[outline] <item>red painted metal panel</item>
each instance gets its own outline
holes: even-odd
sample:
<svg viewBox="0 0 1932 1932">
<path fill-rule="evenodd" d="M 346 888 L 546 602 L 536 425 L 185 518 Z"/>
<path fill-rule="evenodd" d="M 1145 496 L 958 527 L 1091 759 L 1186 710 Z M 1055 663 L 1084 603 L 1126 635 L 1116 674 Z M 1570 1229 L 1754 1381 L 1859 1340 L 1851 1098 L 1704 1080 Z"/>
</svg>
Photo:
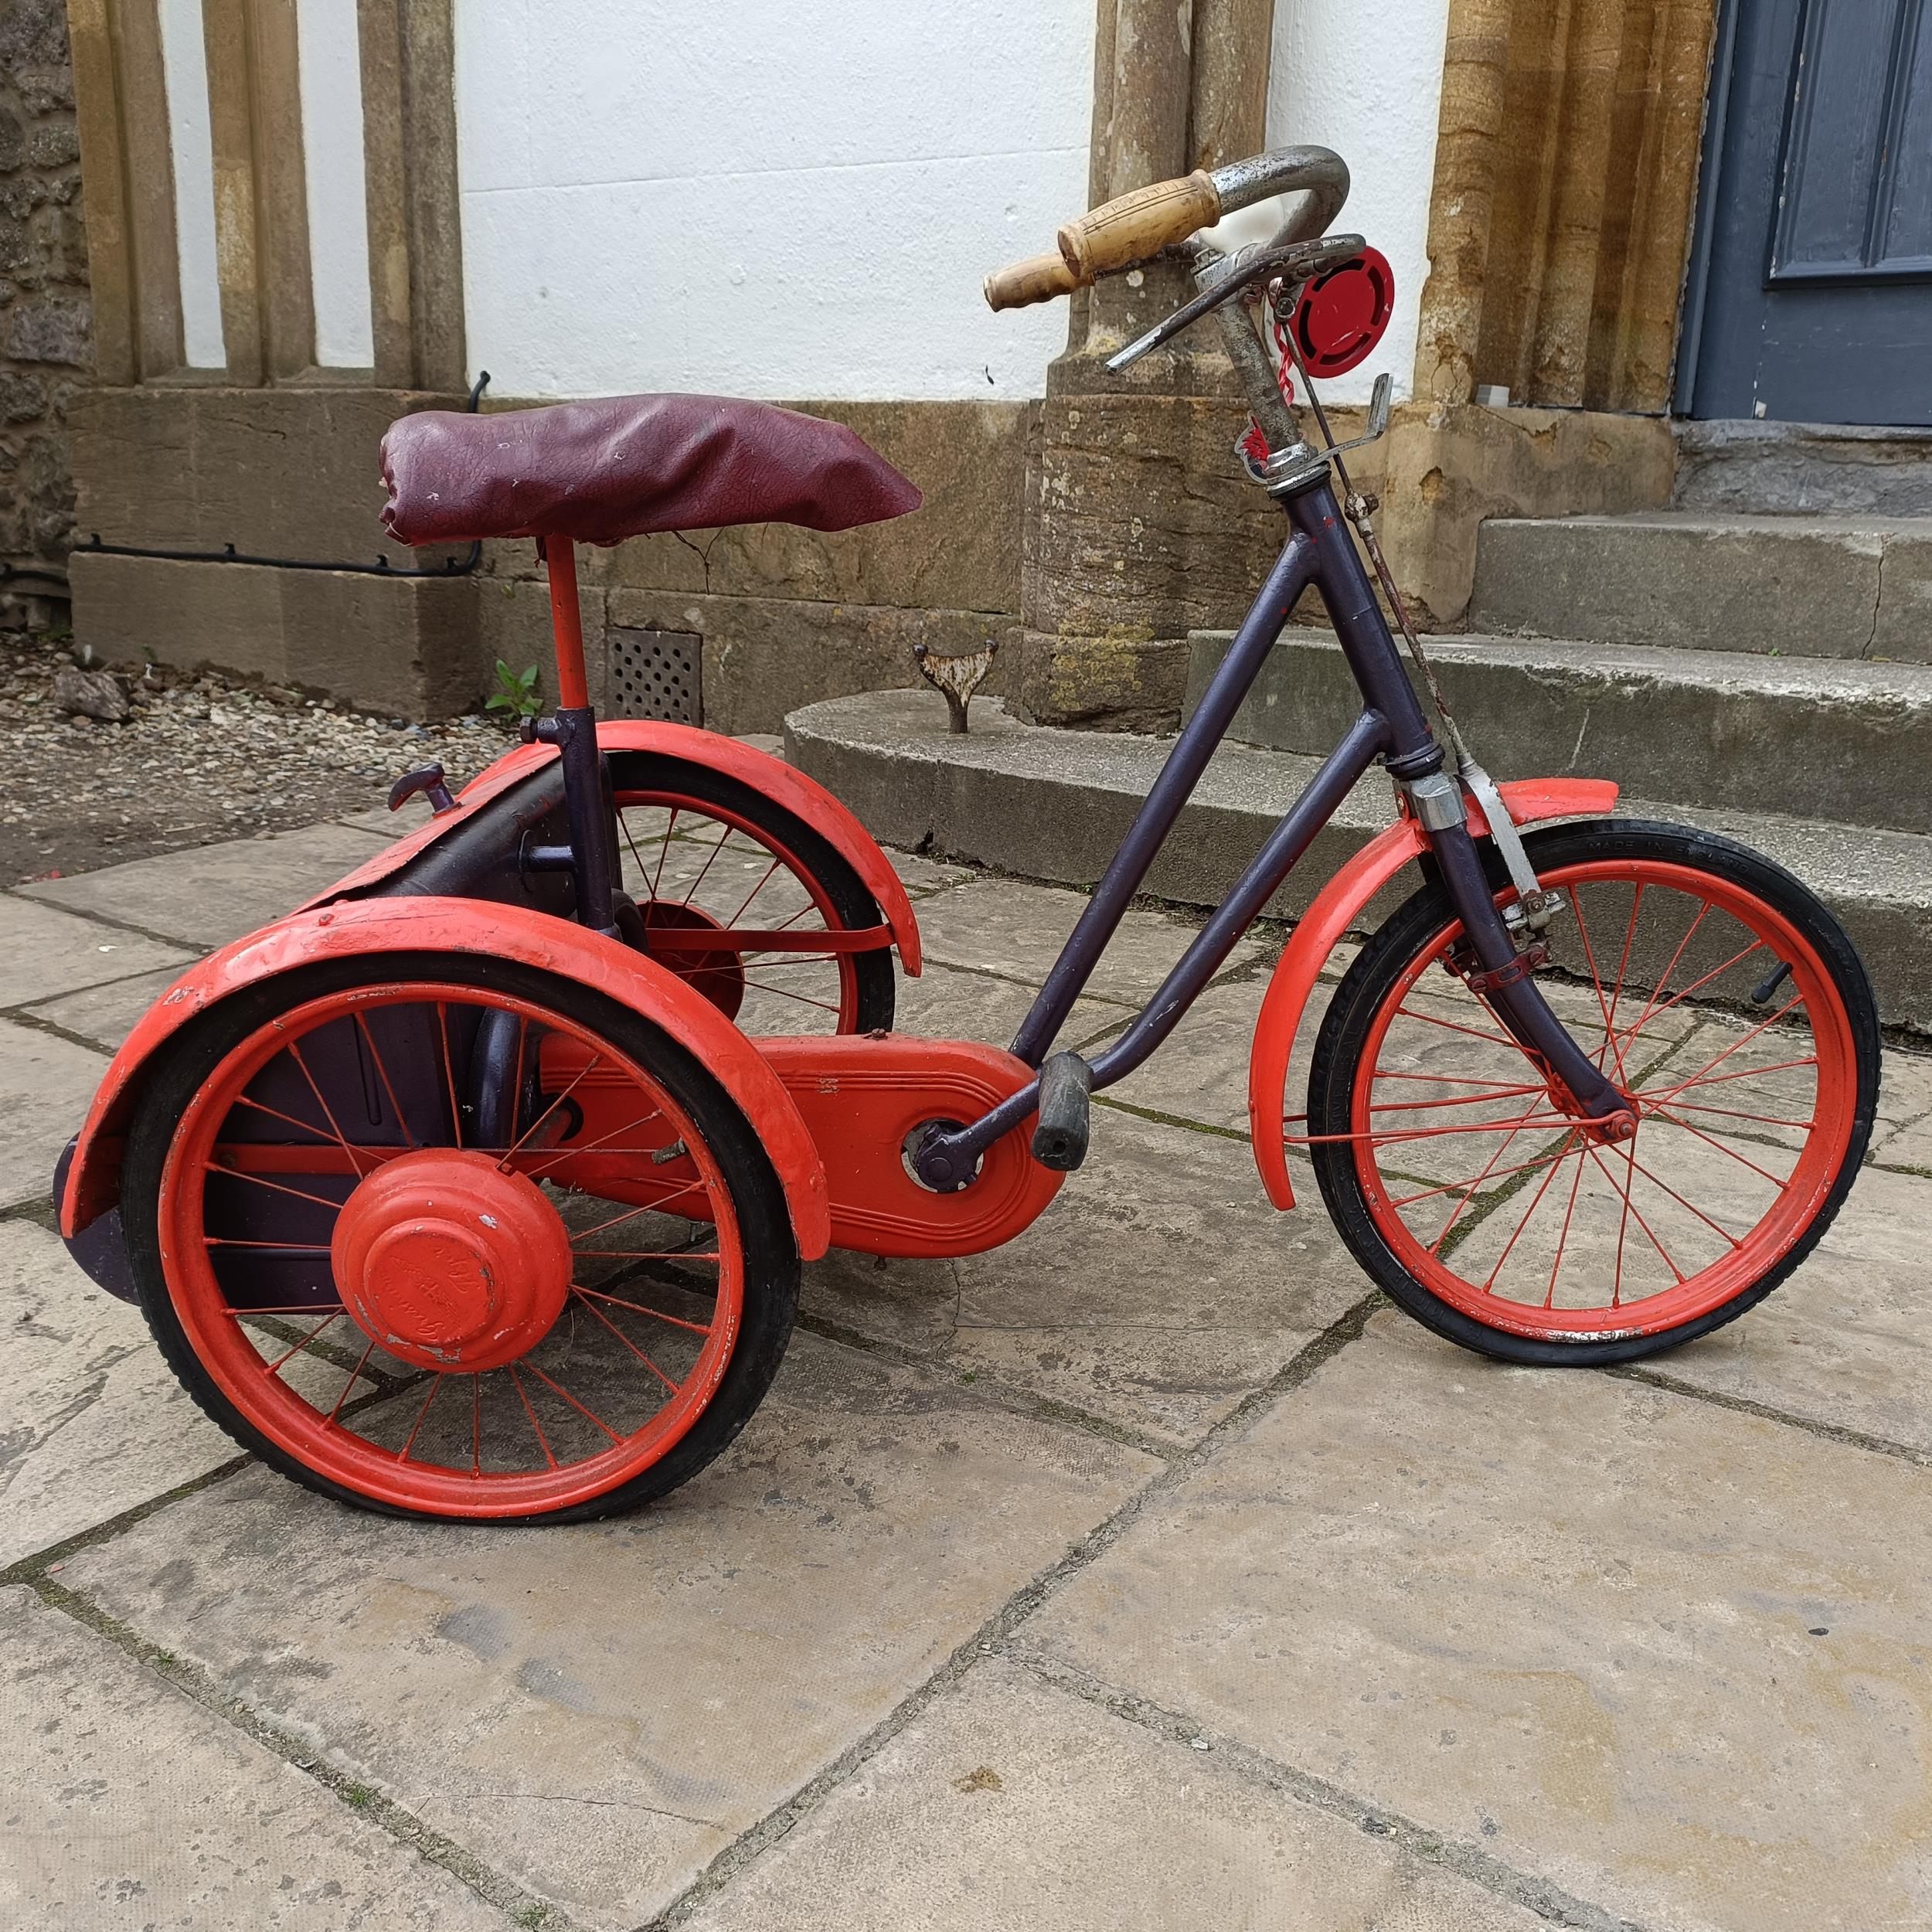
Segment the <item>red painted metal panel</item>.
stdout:
<svg viewBox="0 0 1932 1932">
<path fill-rule="evenodd" d="M 520 907 L 439 897 L 378 898 L 303 910 L 236 942 L 191 968 L 138 1022 L 110 1066 L 82 1128 L 61 1206 L 61 1232 L 70 1237 L 117 1202 L 121 1143 L 145 1062 L 182 1026 L 235 991 L 318 960 L 423 950 L 498 957 L 555 973 L 593 988 L 662 1026 L 695 1054 L 736 1102 L 764 1146 L 784 1187 L 800 1250 L 808 1260 L 824 1253 L 830 1239 L 826 1180 L 812 1136 L 782 1083 L 750 1042 L 711 1004 L 668 970 L 618 943 L 572 923 Z"/>
</svg>

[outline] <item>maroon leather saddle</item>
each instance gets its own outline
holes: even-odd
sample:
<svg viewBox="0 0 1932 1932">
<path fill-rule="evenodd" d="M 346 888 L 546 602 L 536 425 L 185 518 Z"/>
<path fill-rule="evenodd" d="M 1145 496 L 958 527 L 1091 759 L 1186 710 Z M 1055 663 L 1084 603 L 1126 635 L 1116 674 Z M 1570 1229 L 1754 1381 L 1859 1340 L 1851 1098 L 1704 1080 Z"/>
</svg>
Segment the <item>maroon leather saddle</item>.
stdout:
<svg viewBox="0 0 1932 1932">
<path fill-rule="evenodd" d="M 828 532 L 896 517 L 920 506 L 920 492 L 846 427 L 758 402 L 699 395 L 651 393 L 483 415 L 430 410 L 393 423 L 382 442 L 382 475 L 389 495 L 381 521 L 396 541 L 411 546 L 492 538 L 553 536 L 605 546 L 638 534 L 778 520 Z"/>
</svg>

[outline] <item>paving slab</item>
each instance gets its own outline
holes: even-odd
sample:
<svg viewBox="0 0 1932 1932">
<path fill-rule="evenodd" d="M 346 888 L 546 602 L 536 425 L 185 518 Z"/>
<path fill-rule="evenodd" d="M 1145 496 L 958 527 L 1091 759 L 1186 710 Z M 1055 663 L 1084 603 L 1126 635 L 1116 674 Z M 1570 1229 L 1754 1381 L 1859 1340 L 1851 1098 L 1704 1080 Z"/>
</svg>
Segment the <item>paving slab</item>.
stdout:
<svg viewBox="0 0 1932 1932">
<path fill-rule="evenodd" d="M 0 1425 L 0 1568 L 66 1538 L 233 1458 L 236 1445 L 192 1404 L 162 1359 L 138 1310 L 94 1286 L 73 1263 L 56 1234 L 28 1222 L 0 1223 L 0 1377 L 8 1391 L 4 1425 Z"/>
<path fill-rule="evenodd" d="M 105 1057 L 54 1035 L 11 1022 L 0 1021 L 0 1208 L 49 1199 L 54 1166 L 66 1143 L 77 1132 L 107 1063 Z"/>
<path fill-rule="evenodd" d="M 337 1508 L 262 1471 L 186 1498 L 66 1565 L 60 1580 L 211 1674 L 225 1690 L 314 1740 L 318 1753 L 591 1926 L 628 1928 L 665 1907 L 719 1851 L 881 1720 L 993 1611 L 1159 1468 L 1157 1458 L 987 1404 L 948 1378 L 900 1370 L 801 1333 L 770 1397 L 726 1457 L 665 1503 L 637 1517 L 544 1533 L 401 1523 Z"/>
<path fill-rule="evenodd" d="M 961 1376 L 989 1375 L 1170 1444 L 1192 1443 L 1372 1289 L 1332 1232 L 1305 1164 L 1296 1163 L 1302 1212 L 1284 1216 L 1267 1202 L 1247 1145 L 1097 1107 L 1090 1156 L 1031 1228 L 998 1250 L 954 1260 L 886 1259 L 836 1252 L 807 1268 L 804 1309 L 861 1332 L 928 1354 Z"/>
<path fill-rule="evenodd" d="M 1153 1508 L 1019 1632 L 1022 1641 L 1437 1832 L 1643 1923 L 1739 1932 L 1858 1932 L 1932 1919 L 1932 1866 L 1924 1832 L 1932 1745 L 1924 1577 L 1932 1563 L 1932 1470 L 1717 1406 L 1597 1374 L 1504 1369 L 1458 1351 L 1391 1312 Z"/>
<path fill-rule="evenodd" d="M 977 876 L 969 869 L 892 847 L 885 847 L 885 855 L 913 900 L 968 883 Z"/>
<path fill-rule="evenodd" d="M 895 1031 L 942 1039 L 957 1039 L 1008 1047 L 1033 1001 L 1033 990 L 1027 986 L 979 973 L 929 963 L 917 980 L 899 976 L 896 995 Z M 1120 1015 L 1122 1009 L 1111 1003 L 1083 996 L 1072 1009 L 1056 1043 L 1068 1046 L 1102 1032 Z"/>
<path fill-rule="evenodd" d="M 1932 1173 L 1932 1056 L 1887 1048 L 1882 1066 L 1879 1119 L 1873 1134 L 1870 1158 L 1889 1165 L 1913 1167 Z"/>
<path fill-rule="evenodd" d="M 0 1920 L 17 1929 L 126 1927 L 135 1932 L 201 1932 L 212 1927 L 302 1932 L 500 1932 L 505 1918 L 458 1880 L 358 1816 L 338 1798 L 84 1627 L 17 1587 L 0 1590 L 0 1763 L 8 1795 L 1 1799 Z"/>
<path fill-rule="evenodd" d="M 235 841 L 186 850 L 19 888 L 20 893 L 52 905 L 121 922 L 199 950 L 211 950 L 278 917 L 366 862 L 376 849 L 369 834 L 337 824 L 323 824 L 268 838 Z"/>
<path fill-rule="evenodd" d="M 1932 1178 L 1865 1169 L 1818 1247 L 1782 1286 L 1749 1313 L 1707 1337 L 1655 1359 L 1657 1370 L 1677 1380 L 1932 1453 L 1932 1290 L 1926 1267 L 1927 1234 L 1932 1228 Z"/>
<path fill-rule="evenodd" d="M 1090 900 L 1084 894 L 1011 879 L 985 876 L 926 900 L 917 909 L 924 949 L 937 961 L 1002 974 L 1035 985 L 1043 983 Z M 1134 908 L 1127 913 L 1087 985 L 1090 994 L 1139 1004 L 1150 997 L 1197 934 L 1195 926 L 1162 913 Z M 1260 948 L 1254 939 L 1241 940 L 1228 963 L 1231 968 L 1254 958 Z"/>
<path fill-rule="evenodd" d="M 45 1000 L 22 1011 L 24 1016 L 45 1021 L 93 1043 L 110 1054 L 117 1050 L 135 1024 L 180 975 L 176 969 L 170 968 Z"/>
<path fill-rule="evenodd" d="M 158 944 L 140 936 L 104 928 L 99 923 L 11 893 L 0 894 L 0 1009 L 22 1007 L 73 989 L 94 987 L 164 968 L 173 977 L 194 957 L 191 951 Z"/>
<path fill-rule="evenodd" d="M 1218 1932 L 1529 1932 L 1546 1921 L 1342 1820 L 1238 1774 L 1226 1760 L 1100 1711 L 1001 1661 L 988 1661 L 914 1721 L 781 1842 L 689 1921 L 696 1932 L 740 1932 L 783 1925 L 790 1932 L 978 1932 L 1051 1927 L 1064 1932 L 1169 1932 L 1209 1927 Z"/>
</svg>

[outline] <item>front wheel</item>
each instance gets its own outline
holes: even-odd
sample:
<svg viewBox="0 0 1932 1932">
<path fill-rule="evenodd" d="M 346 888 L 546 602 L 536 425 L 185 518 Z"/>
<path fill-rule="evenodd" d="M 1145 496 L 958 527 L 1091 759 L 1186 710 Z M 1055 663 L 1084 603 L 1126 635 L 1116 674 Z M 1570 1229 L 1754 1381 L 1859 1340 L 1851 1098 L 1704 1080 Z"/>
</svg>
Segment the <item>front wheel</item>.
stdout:
<svg viewBox="0 0 1932 1932">
<path fill-rule="evenodd" d="M 1570 902 L 1548 932 L 1552 957 L 1536 983 L 1583 1049 L 1633 1100 L 1639 1124 L 1631 1141 L 1604 1145 L 1560 1108 L 1538 1066 L 1453 964 L 1462 929 L 1440 883 L 1426 885 L 1391 917 L 1351 966 L 1324 1018 L 1311 1071 L 1309 1125 L 1317 1179 L 1338 1230 L 1369 1273 L 1407 1311 L 1451 1341 L 1503 1359 L 1533 1364 L 1609 1364 L 1646 1356 L 1709 1332 L 1760 1301 L 1808 1254 L 1835 1216 L 1865 1155 L 1879 1090 L 1879 1019 L 1867 976 L 1842 927 L 1801 883 L 1765 859 L 1724 838 L 1667 825 L 1607 821 L 1562 825 L 1526 841 L 1539 879 Z M 1495 872 L 1498 904 L 1514 896 Z"/>
</svg>

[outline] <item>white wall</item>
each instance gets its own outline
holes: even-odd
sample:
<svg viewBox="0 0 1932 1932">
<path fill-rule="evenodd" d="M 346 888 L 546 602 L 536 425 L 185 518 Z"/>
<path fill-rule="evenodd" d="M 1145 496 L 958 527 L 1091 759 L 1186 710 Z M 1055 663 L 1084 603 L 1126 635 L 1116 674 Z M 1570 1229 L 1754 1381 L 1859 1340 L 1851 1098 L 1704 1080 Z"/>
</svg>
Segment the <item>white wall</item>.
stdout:
<svg viewBox="0 0 1932 1932">
<path fill-rule="evenodd" d="M 325 367 L 369 369 L 374 360 L 366 216 L 366 174 L 356 0 L 298 0 L 298 69 L 318 364 Z"/>
<path fill-rule="evenodd" d="M 1353 0 L 1277 0 L 1267 122 L 1270 146 L 1310 141 L 1332 148 L 1348 162 L 1352 175 L 1351 196 L 1335 225 L 1338 231 L 1360 233 L 1387 257 L 1393 270 L 1396 297 L 1394 320 L 1374 352 L 1357 370 L 1321 386 L 1323 400 L 1366 401 L 1376 373 L 1391 372 L 1398 400 L 1412 392 L 1421 292 L 1428 273 L 1427 233 L 1446 41 L 1448 0 L 1393 0 L 1369 11 Z"/>
<path fill-rule="evenodd" d="M 687 389 L 772 398 L 998 398 L 1040 394 L 1046 365 L 1065 345 L 1063 304 L 996 317 L 984 306 L 979 284 L 990 267 L 1050 246 L 1056 225 L 1085 204 L 1091 100 L 1094 0 L 457 0 L 457 87 L 468 357 L 501 396 L 544 396 Z"/>
<path fill-rule="evenodd" d="M 186 362 L 189 367 L 221 369 L 226 362 L 218 279 L 209 110 L 201 0 L 162 0 L 159 15 L 165 81 L 174 175 L 176 226 Z"/>
</svg>

